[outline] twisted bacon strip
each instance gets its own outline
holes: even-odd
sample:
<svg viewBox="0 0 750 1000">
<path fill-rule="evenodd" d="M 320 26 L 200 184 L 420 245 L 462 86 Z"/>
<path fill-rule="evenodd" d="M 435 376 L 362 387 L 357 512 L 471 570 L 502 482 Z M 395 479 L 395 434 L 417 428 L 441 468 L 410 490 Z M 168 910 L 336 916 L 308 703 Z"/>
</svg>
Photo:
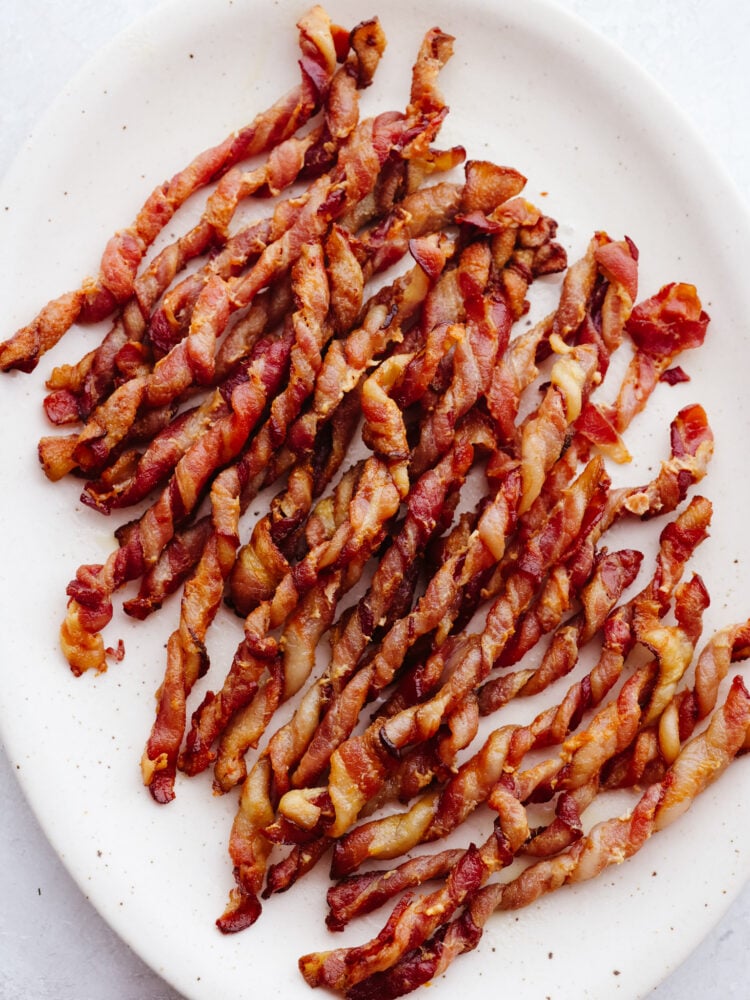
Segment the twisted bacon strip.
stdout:
<svg viewBox="0 0 750 1000">
<path fill-rule="evenodd" d="M 639 304 L 633 311 L 626 325 L 627 330 L 636 347 L 636 352 L 630 363 L 623 387 L 613 407 L 614 423 L 619 430 L 627 427 L 635 414 L 642 410 L 652 390 L 663 374 L 673 363 L 676 356 L 684 350 L 699 347 L 704 341 L 709 319 L 702 306 L 694 286 L 682 283 L 673 283 L 663 287 L 656 295 Z"/>
<path fill-rule="evenodd" d="M 503 643 L 512 628 L 507 625 L 500 631 L 501 622 L 515 620 L 531 599 L 541 577 L 566 551 L 580 532 L 588 507 L 606 492 L 607 484 L 601 461 L 595 458 L 563 497 L 543 526 L 527 543 L 518 570 L 508 578 L 505 591 L 492 608 L 488 618 L 489 628 L 480 635 L 465 636 L 451 644 L 450 653 L 444 646 L 432 655 L 447 667 L 444 672 L 448 679 L 431 698 L 421 704 L 406 709 L 384 722 L 377 720 L 361 736 L 352 736 L 333 752 L 326 795 L 333 813 L 332 819 L 323 820 L 327 832 L 338 837 L 346 831 L 366 803 L 383 784 L 399 750 L 427 739 L 436 732 L 445 716 L 479 684 L 502 649 Z M 289 814 L 283 797 L 278 808 L 293 820 L 291 801 Z"/>
<path fill-rule="evenodd" d="M 641 564 L 642 554 L 635 550 L 625 549 L 613 553 L 603 552 L 597 560 L 593 573 L 580 594 L 581 610 L 555 631 L 538 667 L 501 675 L 485 683 L 478 692 L 480 711 L 483 715 L 492 714 L 514 697 L 534 696 L 571 671 L 577 661 L 579 650 L 604 626 L 606 619 L 625 589 L 633 583 Z M 559 621 L 560 608 L 568 606 L 568 573 L 558 604 L 550 599 L 550 580 L 556 590 L 561 586 L 556 566 L 539 598 L 538 605 L 522 619 L 517 630 L 500 657 L 501 667 L 516 662 L 533 646 L 542 632 L 550 630 L 547 616 Z"/>
<path fill-rule="evenodd" d="M 132 295 L 137 269 L 146 251 L 176 211 L 194 192 L 222 174 L 240 160 L 268 150 L 295 132 L 315 111 L 332 74 L 345 37 L 341 29 L 333 25 L 323 9 L 316 5 L 298 23 L 302 55 L 300 66 L 302 77 L 300 84 L 244 128 L 234 131 L 219 145 L 203 152 L 170 180 L 154 190 L 131 225 L 113 236 L 104 251 L 98 277 L 87 281 L 78 289 L 50 302 L 33 321 L 0 346 L 0 370 L 32 371 L 43 353 L 50 349 L 75 321 L 94 322 L 104 318 Z"/>
<path fill-rule="evenodd" d="M 735 677 L 725 703 L 713 715 L 707 729 L 684 747 L 662 780 L 646 789 L 628 817 L 603 821 L 557 856 L 531 865 L 512 881 L 484 886 L 471 894 L 463 914 L 398 962 L 346 991 L 351 1000 L 385 999 L 402 995 L 442 973 L 454 958 L 477 946 L 485 924 L 494 911 L 521 908 L 562 885 L 592 879 L 610 865 L 619 863 L 636 853 L 653 833 L 662 830 L 686 811 L 699 794 L 723 773 L 745 743 L 750 722 L 750 696 L 740 678 Z M 317 953 L 300 960 L 301 971 L 311 986 L 326 981 L 324 970 L 329 953 Z M 334 968 L 341 968 L 341 958 L 337 962 Z"/>
<path fill-rule="evenodd" d="M 275 395 L 285 371 L 291 345 L 291 337 L 287 335 L 262 341 L 256 348 L 247 369 L 247 377 L 232 390 L 231 412 L 199 439 L 180 461 L 171 482 L 128 533 L 126 543 L 112 553 L 103 565 L 81 566 L 68 588 L 69 601 L 65 620 L 61 628 L 61 646 L 73 672 L 77 674 L 92 668 L 102 671 L 107 667 L 101 631 L 112 618 L 112 595 L 125 581 L 137 578 L 153 565 L 174 533 L 174 525 L 194 508 L 212 472 L 236 455 L 265 408 L 268 395 Z"/>
<path fill-rule="evenodd" d="M 323 344 L 330 332 L 326 325 L 329 303 L 329 290 L 322 245 L 311 243 L 303 246 L 299 260 L 295 265 L 293 281 L 298 299 L 298 308 L 290 321 L 294 331 L 288 386 L 272 402 L 270 416 L 239 464 L 221 472 L 212 485 L 212 514 L 214 530 L 205 547 L 198 567 L 186 586 L 182 603 L 179 628 L 169 639 L 167 672 L 159 693 L 157 714 L 142 762 L 143 779 L 159 802 L 173 798 L 173 785 L 178 752 L 184 730 L 186 699 L 195 681 L 206 668 L 205 637 L 208 626 L 215 616 L 239 542 L 240 497 L 249 481 L 261 471 L 279 435 L 298 412 L 311 387 Z"/>
<path fill-rule="evenodd" d="M 658 607 L 662 613 L 692 551 L 705 538 L 710 517 L 710 506 L 700 498 L 663 531 L 654 575 L 650 583 L 624 606 L 608 614 L 604 629 L 604 645 L 600 659 L 587 677 L 571 686 L 559 706 L 541 711 L 528 726 L 506 726 L 494 731 L 475 755 L 468 759 L 440 792 L 431 793 L 420 800 L 405 814 L 396 814 L 361 825 L 341 837 L 335 847 L 332 871 L 337 875 L 349 874 L 368 857 L 395 857 L 410 849 L 418 842 L 437 839 L 456 827 L 480 803 L 486 799 L 509 765 L 516 766 L 520 757 L 533 748 L 561 741 L 575 724 L 584 708 L 601 702 L 618 678 L 635 638 L 631 621 L 645 605 Z M 694 625 L 701 617 L 691 604 L 681 617 L 695 643 Z M 539 670 L 544 677 L 548 669 L 544 661 Z M 591 745 L 604 746 L 604 741 L 591 740 Z M 664 661 L 672 659 L 665 652 Z"/>
<path fill-rule="evenodd" d="M 750 624 L 746 621 L 719 630 L 704 647 L 696 663 L 694 688 L 675 693 L 658 719 L 641 730 L 632 746 L 615 758 L 605 770 L 602 783 L 605 788 L 629 787 L 644 780 L 659 780 L 677 755 L 682 743 L 689 738 L 698 722 L 708 716 L 715 706 L 720 684 L 728 673 L 730 664 L 746 659 L 750 654 Z"/>
<path fill-rule="evenodd" d="M 271 219 L 254 224 L 229 239 L 228 227 L 240 201 L 259 191 L 277 195 L 314 164 L 317 172 L 331 167 L 340 143 L 356 125 L 358 109 L 356 90 L 370 86 L 386 42 L 376 18 L 355 26 L 348 41 L 352 51 L 325 88 L 325 122 L 302 137 L 291 136 L 274 148 L 266 164 L 249 172 L 236 166 L 226 173 L 208 199 L 201 219 L 190 231 L 160 252 L 134 282 L 134 298 L 127 302 L 120 317 L 101 345 L 75 366 L 64 366 L 54 370 L 48 384 L 54 390 L 45 401 L 46 413 L 55 424 L 85 419 L 112 389 L 125 351 L 140 343 L 148 331 L 152 345 L 163 355 L 175 342 L 185 322 L 168 303 L 177 297 L 184 317 L 187 300 L 196 298 L 208 272 L 229 276 L 262 252 L 264 246 L 292 223 L 294 216 L 287 203 L 275 210 Z M 179 270 L 217 241 L 226 244 L 224 250 L 205 269 L 188 280 L 188 288 L 175 289 L 149 320 L 148 316 Z M 278 296 L 274 296 L 275 313 L 279 314 Z M 235 331 L 231 341 L 240 339 Z"/>
<path fill-rule="evenodd" d="M 213 273 L 203 286 L 193 309 L 189 333 L 158 361 L 151 372 L 123 383 L 91 416 L 72 451 L 72 458 L 82 469 L 102 463 L 127 433 L 140 410 L 161 406 L 178 397 L 195 382 L 201 385 L 210 384 L 215 376 L 215 345 L 231 316 L 251 303 L 257 294 L 291 265 L 305 242 L 322 236 L 328 227 L 347 206 L 360 200 L 374 185 L 383 164 L 393 152 L 408 157 L 430 142 L 442 121 L 443 113 L 422 114 L 416 107 L 411 118 L 388 113 L 360 124 L 341 146 L 336 168 L 313 183 L 302 208 L 292 224 L 279 238 L 268 244 L 247 273 L 225 280 Z"/>
</svg>

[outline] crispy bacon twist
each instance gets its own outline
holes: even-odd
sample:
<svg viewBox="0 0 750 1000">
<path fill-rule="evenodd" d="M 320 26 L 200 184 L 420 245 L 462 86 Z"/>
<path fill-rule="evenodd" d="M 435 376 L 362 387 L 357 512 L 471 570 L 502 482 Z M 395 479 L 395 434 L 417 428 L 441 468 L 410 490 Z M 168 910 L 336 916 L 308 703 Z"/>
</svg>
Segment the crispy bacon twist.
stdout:
<svg viewBox="0 0 750 1000">
<path fill-rule="evenodd" d="M 460 917 L 448 923 L 456 908 L 447 907 L 447 918 L 428 941 L 424 940 L 432 931 L 427 921 L 399 927 L 399 938 L 414 948 L 388 967 L 385 957 L 378 971 L 363 979 L 359 963 L 350 965 L 341 951 L 314 953 L 300 959 L 300 970 L 310 985 L 331 984 L 353 1000 L 396 998 L 442 973 L 456 956 L 477 946 L 487 919 L 498 910 L 517 909 L 564 885 L 590 879 L 611 865 L 619 863 L 635 854 L 655 832 L 662 830 L 688 809 L 699 793 L 720 776 L 743 746 L 750 723 L 750 696 L 739 678 L 735 678 L 725 703 L 714 714 L 707 729 L 685 746 L 661 782 L 648 786 L 629 816 L 605 820 L 555 857 L 536 862 L 510 881 L 481 885 L 485 873 L 480 869 Z M 524 824 L 510 795 L 502 800 L 503 820 L 513 828 Z M 399 925 L 394 917 L 383 943 L 396 939 L 393 928 Z M 377 952 L 374 944 L 367 950 L 371 965 Z M 447 898 L 450 890 L 446 887 L 441 898 Z M 418 902 L 409 905 L 418 912 Z"/>
<path fill-rule="evenodd" d="M 300 64 L 302 79 L 299 85 L 242 129 L 233 131 L 222 143 L 200 154 L 171 180 L 156 188 L 144 204 L 134 222 L 111 238 L 102 258 L 98 278 L 87 281 L 78 289 L 50 302 L 33 321 L 0 346 L 0 369 L 33 370 L 42 354 L 51 348 L 75 321 L 91 322 L 105 318 L 116 306 L 131 297 L 138 267 L 146 251 L 176 211 L 191 195 L 241 160 L 271 148 L 292 134 L 316 109 L 335 67 L 345 36 L 321 7 L 315 6 L 298 23 L 302 53 Z"/>
</svg>

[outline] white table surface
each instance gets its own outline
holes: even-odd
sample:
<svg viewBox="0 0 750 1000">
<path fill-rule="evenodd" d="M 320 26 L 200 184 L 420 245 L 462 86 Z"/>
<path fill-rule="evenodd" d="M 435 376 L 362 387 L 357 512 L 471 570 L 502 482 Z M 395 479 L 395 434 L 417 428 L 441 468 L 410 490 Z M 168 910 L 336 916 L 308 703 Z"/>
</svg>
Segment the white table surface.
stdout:
<svg viewBox="0 0 750 1000">
<path fill-rule="evenodd" d="M 17 784 L 14 764 L 0 751 L 0 1000 L 176 1000 L 178 994 L 150 969 L 111 931 L 79 890 L 44 837 Z M 714 0 L 710 3 L 687 0 L 637 0 L 616 4 L 607 0 L 560 0 L 561 5 L 593 25 L 638 61 L 680 105 L 729 171 L 746 202 L 750 202 L 750 129 L 746 112 L 750 104 L 750 7 L 741 0 Z M 9 166 L 18 147 L 52 99 L 78 68 L 101 46 L 132 21 L 155 6 L 156 0 L 67 0 L 63 5 L 49 0 L 4 0 L 0 53 L 0 175 Z M 750 935 L 750 885 L 744 889 L 718 925 L 694 954 L 650 994 L 650 1000 L 703 1000 L 750 996 L 750 952 L 745 945 Z M 581 958 L 585 963 L 586 945 L 582 941 Z"/>
</svg>

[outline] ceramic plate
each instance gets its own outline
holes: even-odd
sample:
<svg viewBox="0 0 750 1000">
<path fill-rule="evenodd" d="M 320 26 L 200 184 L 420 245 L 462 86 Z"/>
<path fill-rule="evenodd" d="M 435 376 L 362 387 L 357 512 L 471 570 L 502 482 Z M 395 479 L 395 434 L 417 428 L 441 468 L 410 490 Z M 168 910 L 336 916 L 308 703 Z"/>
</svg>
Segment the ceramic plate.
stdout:
<svg viewBox="0 0 750 1000">
<path fill-rule="evenodd" d="M 332 942 L 323 927 L 325 874 L 322 870 L 266 905 L 261 920 L 246 933 L 224 938 L 214 927 L 232 880 L 225 846 L 236 800 L 211 796 L 210 777 L 178 781 L 176 801 L 160 809 L 143 789 L 138 765 L 163 667 L 163 646 L 179 611 L 175 600 L 143 626 L 116 615 L 106 638 L 125 641 L 127 656 L 102 676 L 71 677 L 56 642 L 66 585 L 80 563 L 103 561 L 112 546 L 113 523 L 80 506 L 76 481 L 50 485 L 37 466 L 35 442 L 47 429 L 40 411 L 44 379 L 54 364 L 78 358 L 103 329 L 71 332 L 31 375 L 1 378 L 5 431 L 0 448 L 4 473 L 2 591 L 4 621 L 0 721 L 10 757 L 46 833 L 77 881 L 105 918 L 153 968 L 189 998 L 308 997 L 295 960 L 306 951 L 367 939 L 383 920 L 377 913 Z M 436 23 L 456 36 L 456 53 L 441 80 L 451 110 L 440 143 L 462 142 L 472 156 L 514 165 L 528 177 L 527 196 L 560 221 L 559 237 L 574 260 L 596 229 L 630 237 L 640 246 L 642 296 L 671 280 L 694 281 L 712 318 L 707 346 L 683 361 L 692 381 L 660 391 L 627 436 L 638 461 L 622 476 L 634 483 L 665 454 L 668 421 L 686 402 L 702 401 L 717 435 L 716 459 L 701 488 L 716 504 L 711 537 L 694 561 L 713 596 L 704 633 L 747 616 L 750 568 L 741 555 L 747 548 L 748 465 L 738 450 L 750 433 L 744 383 L 750 352 L 745 322 L 750 310 L 745 275 L 739 270 L 750 233 L 746 215 L 718 169 L 676 111 L 638 69 L 582 25 L 545 3 L 381 1 L 376 8 L 390 42 L 375 84 L 363 99 L 363 114 L 404 106 L 413 58 L 423 32 Z M 150 189 L 296 83 L 296 22 L 304 4 L 182 0 L 160 8 L 103 52 L 69 87 L 24 148 L 1 188 L 5 227 L 0 253 L 0 293 L 5 337 L 33 316 L 42 304 L 95 271 L 106 238 L 131 220 Z M 739 760 L 678 824 L 652 839 L 635 859 L 574 890 L 565 889 L 516 914 L 495 916 L 476 952 L 460 959 L 432 989 L 436 996 L 495 997 L 499 986 L 514 1000 L 643 995 L 682 959 L 718 918 L 750 870 L 750 764 Z M 210 634 L 215 681 L 237 642 L 237 623 L 225 615 Z M 374 12 L 368 4 L 335 0 L 329 7 L 335 19 L 349 25 Z M 184 228 L 179 215 L 166 235 Z"/>
</svg>

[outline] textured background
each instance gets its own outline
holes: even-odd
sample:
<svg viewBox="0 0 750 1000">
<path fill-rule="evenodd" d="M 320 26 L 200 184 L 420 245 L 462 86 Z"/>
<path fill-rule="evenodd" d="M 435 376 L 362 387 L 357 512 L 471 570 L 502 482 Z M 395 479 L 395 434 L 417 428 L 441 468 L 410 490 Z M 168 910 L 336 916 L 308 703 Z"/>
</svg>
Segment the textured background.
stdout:
<svg viewBox="0 0 750 1000">
<path fill-rule="evenodd" d="M 4 752 L 0 752 L 0 967 L 0 1000 L 178 1000 L 178 995 L 136 957 L 103 922 L 74 883 L 43 836 L 18 787 L 11 763 Z M 633 0 L 615 5 L 609 0 L 559 0 L 562 6 L 591 24 L 636 60 L 680 106 L 732 176 L 746 202 L 750 203 L 750 133 L 746 122 L 750 103 L 750 6 L 737 0 L 715 0 L 710 4 L 684 0 Z M 6 0 L 3 11 L 3 29 L 0 46 L 0 175 L 10 165 L 16 150 L 43 111 L 77 69 L 122 28 L 155 5 L 155 0 L 119 0 L 115 3 L 74 0 L 59 5 L 48 0 Z M 649 995 L 649 1000 L 711 1000 L 748 997 L 750 958 L 745 946 L 750 934 L 750 890 L 748 886 L 695 954 Z M 700 852 L 699 864 L 711 859 L 709 843 Z M 586 944 L 582 941 L 581 962 L 586 962 Z"/>
</svg>

